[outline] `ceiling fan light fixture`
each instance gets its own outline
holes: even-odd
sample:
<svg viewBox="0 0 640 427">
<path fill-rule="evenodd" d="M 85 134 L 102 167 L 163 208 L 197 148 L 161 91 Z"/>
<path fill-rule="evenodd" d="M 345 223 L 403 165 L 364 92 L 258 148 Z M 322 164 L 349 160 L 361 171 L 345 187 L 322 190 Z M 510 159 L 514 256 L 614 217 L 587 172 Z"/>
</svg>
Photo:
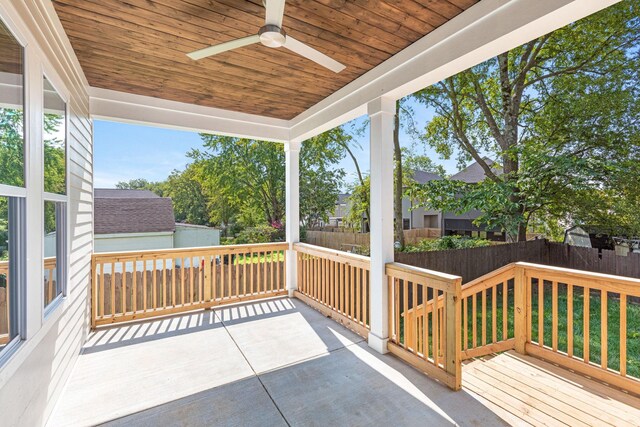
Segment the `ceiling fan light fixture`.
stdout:
<svg viewBox="0 0 640 427">
<path fill-rule="evenodd" d="M 267 47 L 273 48 L 277 48 L 282 47 L 285 43 L 286 39 L 286 35 L 285 31 L 281 28 L 277 26 L 273 25 L 266 25 L 261 27 L 258 33 L 260 40 L 261 44 Z"/>
</svg>

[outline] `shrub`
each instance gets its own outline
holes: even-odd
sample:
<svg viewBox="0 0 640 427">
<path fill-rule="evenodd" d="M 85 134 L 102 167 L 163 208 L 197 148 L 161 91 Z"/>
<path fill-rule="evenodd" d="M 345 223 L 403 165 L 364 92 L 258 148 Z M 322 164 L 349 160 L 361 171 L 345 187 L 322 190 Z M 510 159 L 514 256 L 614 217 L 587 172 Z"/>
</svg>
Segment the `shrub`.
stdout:
<svg viewBox="0 0 640 427">
<path fill-rule="evenodd" d="M 243 230 L 236 236 L 235 241 L 236 244 L 243 244 L 266 243 L 278 241 L 282 241 L 284 238 L 284 229 L 280 228 L 276 228 L 269 225 L 263 225 L 265 226 L 250 227 Z"/>
<path fill-rule="evenodd" d="M 470 248 L 488 246 L 492 243 L 488 240 L 479 238 L 473 238 L 462 236 L 444 236 L 444 237 L 429 240 L 425 239 L 413 245 L 406 245 L 403 252 L 419 252 L 445 250 Z"/>
</svg>

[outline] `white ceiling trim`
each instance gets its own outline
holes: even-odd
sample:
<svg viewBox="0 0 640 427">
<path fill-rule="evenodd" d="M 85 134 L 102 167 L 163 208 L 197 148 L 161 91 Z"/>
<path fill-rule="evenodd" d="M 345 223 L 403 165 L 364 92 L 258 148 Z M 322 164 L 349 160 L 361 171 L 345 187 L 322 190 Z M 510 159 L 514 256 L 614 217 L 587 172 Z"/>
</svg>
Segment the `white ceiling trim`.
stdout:
<svg viewBox="0 0 640 427">
<path fill-rule="evenodd" d="M 289 141 L 290 122 L 284 120 L 221 109 L 214 108 L 104 89 L 91 87 L 90 92 L 91 114 L 93 118 L 129 123 L 141 124 L 176 129 L 218 134 L 237 137 L 282 142 Z"/>
</svg>

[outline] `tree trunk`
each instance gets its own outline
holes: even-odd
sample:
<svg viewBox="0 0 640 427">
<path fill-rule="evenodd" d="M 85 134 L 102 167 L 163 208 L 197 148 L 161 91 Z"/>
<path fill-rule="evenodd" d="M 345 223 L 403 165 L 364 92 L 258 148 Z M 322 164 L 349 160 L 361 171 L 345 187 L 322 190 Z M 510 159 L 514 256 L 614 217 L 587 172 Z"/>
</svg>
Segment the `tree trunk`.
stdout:
<svg viewBox="0 0 640 427">
<path fill-rule="evenodd" d="M 403 184 L 402 157 L 399 138 L 399 113 L 400 101 L 396 101 L 396 108 L 394 132 L 393 134 L 394 140 L 394 158 L 395 164 L 394 171 L 395 175 L 394 184 L 394 218 L 395 240 L 399 243 L 401 248 L 404 248 L 403 219 L 403 208 L 402 204 L 403 194 Z"/>
</svg>

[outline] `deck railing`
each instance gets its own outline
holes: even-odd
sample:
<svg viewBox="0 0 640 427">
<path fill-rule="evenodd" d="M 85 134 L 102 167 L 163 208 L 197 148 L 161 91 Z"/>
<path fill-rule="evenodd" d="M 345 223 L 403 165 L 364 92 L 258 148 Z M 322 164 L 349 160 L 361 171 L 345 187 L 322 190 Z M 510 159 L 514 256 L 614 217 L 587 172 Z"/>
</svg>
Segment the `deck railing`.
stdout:
<svg viewBox="0 0 640 427">
<path fill-rule="evenodd" d="M 10 290 L 9 265 L 9 261 L 0 261 L 0 277 L 4 286 L 0 286 L 0 345 L 6 344 L 9 340 L 10 318 L 10 309 L 9 305 L 11 288 Z M 44 306 L 47 306 L 57 295 L 56 277 L 55 273 L 56 269 L 56 257 L 44 258 L 44 275 L 43 279 L 44 293 Z"/>
<path fill-rule="evenodd" d="M 464 285 L 462 289 L 463 305 L 462 337 L 463 345 L 462 358 L 476 357 L 499 351 L 511 349 L 536 356 L 636 394 L 640 394 L 640 344 L 638 340 L 640 317 L 640 280 L 636 279 L 526 263 L 514 263 Z M 478 335 L 476 321 L 482 328 Z M 490 336 L 486 331 L 488 327 L 492 331 Z M 481 307 L 478 311 L 476 300 Z M 472 323 L 468 328 L 469 317 Z"/>
<path fill-rule="evenodd" d="M 289 248 L 286 242 L 248 245 L 222 246 L 203 248 L 175 249 L 94 254 L 92 261 L 92 326 L 159 316 L 219 305 L 286 294 L 285 275 L 285 250 Z"/>
<path fill-rule="evenodd" d="M 388 263 L 386 267 L 389 290 L 389 351 L 417 368 L 438 379 L 451 388 L 456 390 L 461 388 L 461 333 L 460 328 L 461 302 L 461 277 L 455 276 L 397 263 Z"/>
<path fill-rule="evenodd" d="M 295 296 L 353 330 L 360 335 L 366 338 L 368 334 L 369 322 L 369 278 L 370 262 L 368 257 L 306 244 L 298 243 L 293 245 L 297 253 L 298 275 L 298 289 Z"/>
</svg>

